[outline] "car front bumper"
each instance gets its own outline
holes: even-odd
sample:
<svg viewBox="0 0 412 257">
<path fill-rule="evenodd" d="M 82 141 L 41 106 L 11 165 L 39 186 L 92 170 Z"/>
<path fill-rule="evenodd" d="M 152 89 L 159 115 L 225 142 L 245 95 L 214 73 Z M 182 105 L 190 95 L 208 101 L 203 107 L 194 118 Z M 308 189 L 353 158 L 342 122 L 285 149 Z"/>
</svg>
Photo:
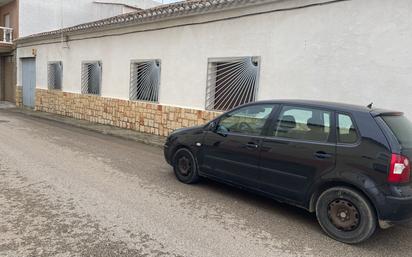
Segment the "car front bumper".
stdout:
<svg viewBox="0 0 412 257">
<path fill-rule="evenodd" d="M 167 140 L 163 147 L 164 157 L 167 163 L 171 165 L 172 165 L 172 155 L 171 157 L 172 153 L 172 146 L 169 141 L 170 140 Z"/>
</svg>

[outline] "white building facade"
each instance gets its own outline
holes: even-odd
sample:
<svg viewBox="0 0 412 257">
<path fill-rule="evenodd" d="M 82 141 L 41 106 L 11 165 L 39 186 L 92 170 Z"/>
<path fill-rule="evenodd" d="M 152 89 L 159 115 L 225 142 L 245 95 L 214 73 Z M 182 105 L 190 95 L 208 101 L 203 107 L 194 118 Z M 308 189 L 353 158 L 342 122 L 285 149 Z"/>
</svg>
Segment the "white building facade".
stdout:
<svg viewBox="0 0 412 257">
<path fill-rule="evenodd" d="M 55 0 L 51 1 L 37 0 L 19 0 L 19 22 L 20 26 L 19 33 L 19 37 L 23 37 L 37 33 L 59 29 L 83 23 L 102 19 L 142 9 L 150 8 L 160 4 L 160 3 L 150 0 L 109 0 L 105 1 L 99 0 Z"/>
<path fill-rule="evenodd" d="M 175 128 L 199 124 L 216 115 L 213 111 L 231 108 L 247 99 L 253 100 L 280 99 L 308 99 L 343 102 L 364 105 L 373 102 L 375 106 L 403 111 L 412 118 L 411 84 L 412 80 L 412 26 L 410 22 L 412 14 L 412 2 L 408 0 L 352 0 L 348 1 L 304 0 L 241 0 L 206 1 L 202 0 L 171 4 L 105 20 L 24 38 L 18 41 L 18 89 L 24 91 L 24 76 L 23 63 L 28 57 L 35 61 L 35 92 L 32 107 L 37 109 L 156 134 L 166 135 Z M 144 94 L 137 97 L 132 82 L 137 80 L 137 87 L 146 87 L 137 74 L 142 71 L 133 64 L 145 62 L 156 63 L 155 70 Z M 50 62 L 57 62 L 62 65 L 61 78 L 61 87 L 57 89 L 50 88 Z M 98 92 L 87 91 L 83 86 L 95 82 L 83 81 L 91 74 L 98 77 Z M 216 73 L 219 65 L 230 70 L 229 65 L 243 68 L 248 59 L 247 67 L 232 72 L 232 78 L 224 77 L 224 69 Z M 125 109 L 125 114 L 117 113 L 113 108 Z M 100 73 L 94 74 L 93 67 L 100 67 Z M 18 102 L 24 104 L 20 91 Z M 83 110 L 76 110 L 76 103 Z M 86 66 L 95 63 L 99 66 Z"/>
<path fill-rule="evenodd" d="M 150 0 L 55 0 L 51 1 L 37 0 L 0 0 L 0 101 L 4 101 L 15 102 L 16 82 L 16 69 L 15 40 L 32 34 L 55 30 L 74 25 L 132 12 L 159 5 L 161 3 Z"/>
</svg>

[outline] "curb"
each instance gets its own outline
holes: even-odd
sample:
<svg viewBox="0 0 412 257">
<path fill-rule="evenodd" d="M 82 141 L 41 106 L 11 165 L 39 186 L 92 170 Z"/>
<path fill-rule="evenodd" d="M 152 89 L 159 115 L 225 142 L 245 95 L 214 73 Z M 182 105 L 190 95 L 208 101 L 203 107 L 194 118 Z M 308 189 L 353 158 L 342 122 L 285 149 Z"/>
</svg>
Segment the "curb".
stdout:
<svg viewBox="0 0 412 257">
<path fill-rule="evenodd" d="M 56 122 L 90 131 L 99 133 L 104 135 L 108 135 L 145 144 L 161 148 L 163 148 L 165 137 L 148 134 L 135 131 L 97 123 L 90 122 L 85 120 L 81 120 L 69 117 L 43 112 L 36 111 L 20 108 L 11 108 L 6 111 L 23 114 L 28 116 L 45 120 Z M 121 133 L 115 133 L 117 132 L 123 132 Z"/>
</svg>

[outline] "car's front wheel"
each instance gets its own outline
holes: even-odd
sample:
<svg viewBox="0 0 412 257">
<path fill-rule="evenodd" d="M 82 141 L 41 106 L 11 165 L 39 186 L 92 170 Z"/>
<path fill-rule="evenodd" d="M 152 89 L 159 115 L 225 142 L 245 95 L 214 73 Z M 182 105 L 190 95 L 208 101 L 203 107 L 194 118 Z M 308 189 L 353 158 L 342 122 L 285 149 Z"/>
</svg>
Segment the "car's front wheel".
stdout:
<svg viewBox="0 0 412 257">
<path fill-rule="evenodd" d="M 373 208 L 369 201 L 359 192 L 348 187 L 334 187 L 323 192 L 319 197 L 316 204 L 316 213 L 319 224 L 330 237 L 343 243 L 352 244 L 360 243 L 371 237 L 375 232 L 377 225 L 377 219 Z"/>
<path fill-rule="evenodd" d="M 189 149 L 185 148 L 180 148 L 182 149 L 178 149 L 174 155 L 173 160 L 173 166 L 175 174 L 178 180 L 184 183 L 189 184 L 195 183 L 199 181 L 200 177 L 199 178 L 198 172 L 197 163 L 195 158 Z"/>
</svg>

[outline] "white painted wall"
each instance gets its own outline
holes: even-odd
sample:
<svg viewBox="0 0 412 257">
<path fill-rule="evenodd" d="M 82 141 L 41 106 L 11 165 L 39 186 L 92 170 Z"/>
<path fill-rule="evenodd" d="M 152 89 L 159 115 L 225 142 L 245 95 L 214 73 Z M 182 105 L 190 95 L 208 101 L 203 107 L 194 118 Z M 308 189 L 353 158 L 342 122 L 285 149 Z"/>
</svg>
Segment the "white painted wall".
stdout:
<svg viewBox="0 0 412 257">
<path fill-rule="evenodd" d="M 132 11 L 132 9 L 118 4 L 107 4 L 97 3 L 93 0 L 19 0 L 19 27 L 20 25 L 19 36 L 22 37 L 37 33 L 58 29 L 92 21 L 102 19 Z M 145 8 L 153 6 L 154 1 L 148 0 L 113 0 L 103 2 L 125 3 Z"/>
<path fill-rule="evenodd" d="M 143 9 L 151 8 L 159 5 L 163 2 L 160 1 L 150 0 L 94 0 L 94 2 L 105 3 L 120 4 L 129 5 L 127 6 L 137 7 Z"/>
<path fill-rule="evenodd" d="M 374 102 L 375 106 L 403 110 L 412 118 L 412 29 L 410 17 L 412 9 L 412 0 L 355 0 L 339 3 L 283 12 L 276 12 L 200 25 L 187 26 L 133 34 L 75 41 L 69 43 L 70 48 L 62 48 L 62 44 L 51 44 L 18 48 L 18 57 L 30 56 L 32 47 L 37 49 L 37 88 L 47 88 L 47 61 L 63 60 L 64 70 L 63 91 L 80 93 L 81 61 L 86 60 L 101 60 L 103 64 L 102 96 L 127 99 L 129 95 L 130 60 L 160 58 L 162 63 L 161 78 L 160 103 L 162 104 L 204 109 L 207 71 L 207 59 L 210 57 L 261 56 L 261 67 L 258 100 L 271 99 L 296 98 L 335 101 L 365 105 Z M 262 7 L 264 10 L 282 7 L 283 2 Z M 192 20 L 200 20 L 198 16 Z"/>
</svg>

